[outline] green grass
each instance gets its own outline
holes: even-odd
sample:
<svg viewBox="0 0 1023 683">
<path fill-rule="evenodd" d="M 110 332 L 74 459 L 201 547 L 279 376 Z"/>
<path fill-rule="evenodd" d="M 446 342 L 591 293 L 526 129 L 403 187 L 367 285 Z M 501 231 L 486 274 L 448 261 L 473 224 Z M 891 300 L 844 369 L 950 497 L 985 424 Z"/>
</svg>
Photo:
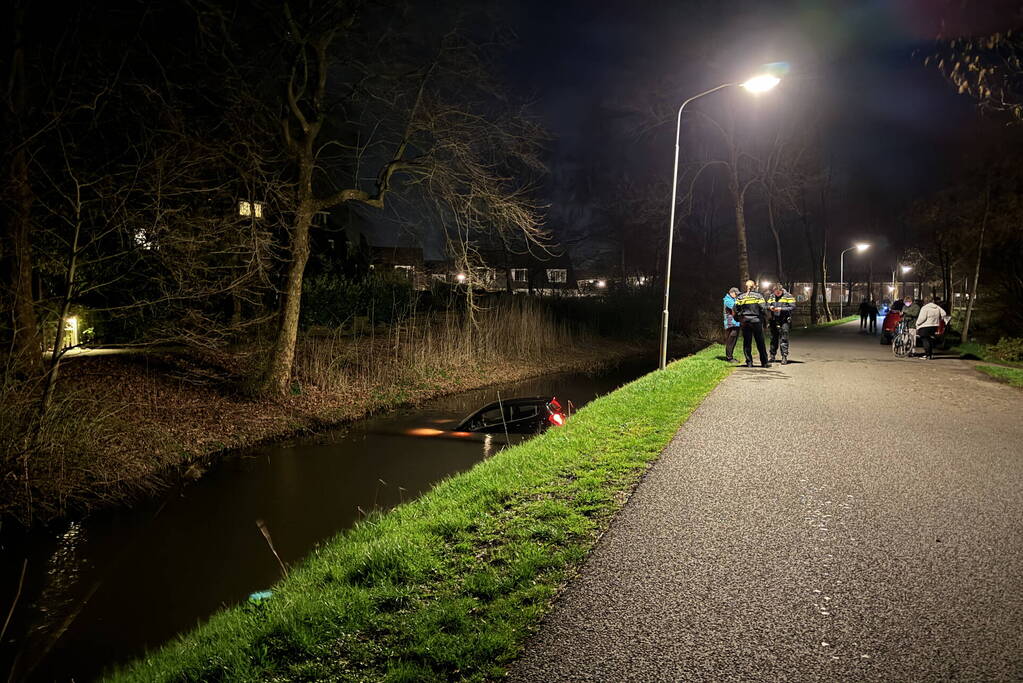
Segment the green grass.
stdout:
<svg viewBox="0 0 1023 683">
<path fill-rule="evenodd" d="M 976 368 L 982 372 L 998 380 L 1009 384 L 1014 387 L 1023 388 L 1023 369 L 1013 367 L 991 366 L 981 365 Z"/>
<path fill-rule="evenodd" d="M 422 497 L 365 521 L 320 547 L 273 590 L 273 597 L 259 605 L 244 605 L 220 611 L 205 624 L 111 676 L 116 681 L 325 680 L 421 681 L 480 680 L 500 677 L 519 653 L 526 637 L 550 605 L 560 586 L 571 577 L 646 469 L 705 396 L 733 368 L 717 359 L 722 347 L 712 346 L 590 403 L 560 427 L 482 462 L 469 471 L 445 480 Z"/>
<path fill-rule="evenodd" d="M 812 331 L 827 328 L 857 320 L 859 316 L 852 315 L 826 322 L 795 328 L 791 331 Z"/>
<path fill-rule="evenodd" d="M 990 354 L 989 345 L 973 342 L 969 342 L 952 348 L 951 350 L 959 355 L 961 358 L 969 360 L 979 360 L 998 364 L 1012 368 L 1023 368 L 1023 362 L 1005 361 Z"/>
</svg>

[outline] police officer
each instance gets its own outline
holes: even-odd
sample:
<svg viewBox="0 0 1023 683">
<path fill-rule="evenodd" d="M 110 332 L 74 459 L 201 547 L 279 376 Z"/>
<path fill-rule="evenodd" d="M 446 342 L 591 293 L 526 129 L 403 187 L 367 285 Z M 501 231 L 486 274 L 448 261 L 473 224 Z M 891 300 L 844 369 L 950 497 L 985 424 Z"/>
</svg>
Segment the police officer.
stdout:
<svg viewBox="0 0 1023 683">
<path fill-rule="evenodd" d="M 746 360 L 745 367 L 752 367 L 753 363 L 752 359 L 751 338 L 755 338 L 762 366 L 770 367 L 764 341 L 763 324 L 767 315 L 767 309 L 764 297 L 755 289 L 756 283 L 751 280 L 745 282 L 746 292 L 738 296 L 735 301 L 734 312 L 735 317 L 740 323 L 743 339 L 743 348 Z"/>
<path fill-rule="evenodd" d="M 789 336 L 792 314 L 796 305 L 795 298 L 779 284 L 775 285 L 773 292 L 767 299 L 767 305 L 771 313 L 770 325 L 771 347 L 771 361 L 776 362 L 777 354 L 780 345 L 783 366 L 788 363 L 789 341 Z"/>
</svg>

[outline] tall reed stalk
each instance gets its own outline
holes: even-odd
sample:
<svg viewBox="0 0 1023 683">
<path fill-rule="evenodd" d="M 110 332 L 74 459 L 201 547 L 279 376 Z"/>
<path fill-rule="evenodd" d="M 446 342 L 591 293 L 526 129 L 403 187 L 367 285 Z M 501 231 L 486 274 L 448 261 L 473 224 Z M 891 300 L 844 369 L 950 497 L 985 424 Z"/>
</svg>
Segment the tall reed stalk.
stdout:
<svg viewBox="0 0 1023 683">
<path fill-rule="evenodd" d="M 327 391 L 371 390 L 385 386 L 422 385 L 437 376 L 469 370 L 484 370 L 491 364 L 536 360 L 588 340 L 589 335 L 557 320 L 552 312 L 540 301 L 526 297 L 507 297 L 487 306 L 477 307 L 472 334 L 466 334 L 467 324 L 464 313 L 456 311 L 422 311 L 411 308 L 407 314 L 395 320 L 383 336 L 373 333 L 347 334 L 338 329 L 330 336 L 307 337 L 301 345 L 297 360 L 297 371 L 301 379 Z M 386 348 L 379 348 L 385 339 Z"/>
</svg>

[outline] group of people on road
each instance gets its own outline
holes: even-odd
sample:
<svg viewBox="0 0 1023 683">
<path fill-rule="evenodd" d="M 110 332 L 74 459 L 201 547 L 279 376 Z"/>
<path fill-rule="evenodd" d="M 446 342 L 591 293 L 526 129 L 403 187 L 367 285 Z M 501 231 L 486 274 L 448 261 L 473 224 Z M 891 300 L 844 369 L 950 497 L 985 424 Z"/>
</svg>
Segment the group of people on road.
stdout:
<svg viewBox="0 0 1023 683">
<path fill-rule="evenodd" d="M 796 299 L 778 283 L 765 296 L 757 290 L 755 281 L 747 280 L 745 284 L 745 292 L 740 292 L 738 288 L 732 287 L 723 299 L 726 359 L 735 363 L 734 350 L 740 332 L 743 338 L 743 348 L 746 367 L 753 367 L 752 342 L 756 342 L 761 366 L 768 367 L 777 360 L 777 355 L 780 349 L 783 366 L 788 363 L 789 351 L 789 335 L 793 312 L 796 306 Z M 764 334 L 765 323 L 770 327 L 770 360 L 768 357 Z"/>
<path fill-rule="evenodd" d="M 746 280 L 744 293 L 734 287 L 723 297 L 723 317 L 726 359 L 731 362 L 738 362 L 733 353 L 740 334 L 743 339 L 743 349 L 746 367 L 753 367 L 752 345 L 755 341 L 762 367 L 770 367 L 771 362 L 776 362 L 780 350 L 782 365 L 789 363 L 789 335 L 796 299 L 780 284 L 776 284 L 764 294 L 757 290 L 755 281 Z M 896 311 L 901 303 L 901 322 L 921 340 L 924 352 L 919 358 L 931 359 L 941 323 L 949 324 L 950 316 L 940 304 L 938 296 L 934 295 L 922 306 L 909 297 L 891 307 Z M 864 299 L 860 306 L 861 329 L 875 335 L 879 310 L 875 301 Z M 764 328 L 766 324 L 770 332 L 770 358 L 765 343 Z"/>
<path fill-rule="evenodd" d="M 940 304 L 940 300 L 937 295 L 933 295 L 928 302 L 921 306 L 910 297 L 904 299 L 901 322 L 906 328 L 911 330 L 915 329 L 915 336 L 921 340 L 924 352 L 922 356 L 917 357 L 928 360 L 933 359 L 935 340 L 942 322 L 947 325 L 950 321 L 950 315 Z M 911 358 L 914 353 L 910 353 Z"/>
<path fill-rule="evenodd" d="M 877 334 L 877 319 L 880 313 L 877 303 L 872 299 L 864 299 L 859 306 L 860 324 L 860 330 L 872 335 Z"/>
</svg>

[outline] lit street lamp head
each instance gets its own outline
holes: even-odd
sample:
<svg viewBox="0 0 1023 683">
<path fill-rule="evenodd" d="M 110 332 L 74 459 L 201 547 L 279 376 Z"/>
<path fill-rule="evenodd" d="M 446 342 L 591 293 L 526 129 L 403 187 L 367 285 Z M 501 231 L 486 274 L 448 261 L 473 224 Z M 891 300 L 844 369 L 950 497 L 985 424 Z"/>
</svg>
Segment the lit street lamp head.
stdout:
<svg viewBox="0 0 1023 683">
<path fill-rule="evenodd" d="M 857 243 L 855 246 L 858 251 L 860 252 L 864 251 L 872 246 L 868 243 Z"/>
<path fill-rule="evenodd" d="M 770 74 L 760 74 L 749 79 L 741 84 L 741 87 L 754 94 L 758 94 L 766 92 L 772 89 L 780 83 L 780 79 Z"/>
</svg>

